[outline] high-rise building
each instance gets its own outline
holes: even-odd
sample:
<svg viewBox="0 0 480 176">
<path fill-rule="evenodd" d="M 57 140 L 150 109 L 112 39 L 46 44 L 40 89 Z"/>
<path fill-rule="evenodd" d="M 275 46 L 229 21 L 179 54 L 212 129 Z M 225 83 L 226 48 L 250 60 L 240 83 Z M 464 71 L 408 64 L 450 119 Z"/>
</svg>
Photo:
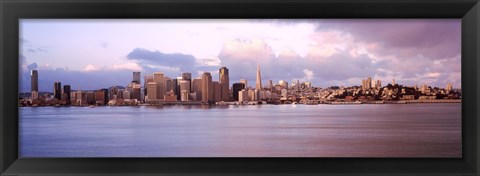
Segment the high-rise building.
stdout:
<svg viewBox="0 0 480 176">
<path fill-rule="evenodd" d="M 36 70 L 31 70 L 31 89 L 32 93 L 34 91 L 38 92 L 38 71 Z"/>
<path fill-rule="evenodd" d="M 381 80 L 377 80 L 377 82 L 375 86 L 377 87 L 375 88 L 381 88 L 382 87 L 381 84 Z"/>
<path fill-rule="evenodd" d="M 135 99 L 139 101 L 143 100 L 141 98 L 141 85 L 139 84 L 134 83 L 133 86 L 131 94 L 131 98 L 130 96 L 131 99 Z"/>
<path fill-rule="evenodd" d="M 172 79 L 168 77 L 164 77 L 164 80 L 165 92 L 173 91 L 173 83 Z"/>
<path fill-rule="evenodd" d="M 238 96 L 237 98 L 239 102 L 243 102 L 248 101 L 248 91 L 244 89 L 245 90 L 242 90 L 238 92 Z"/>
<path fill-rule="evenodd" d="M 256 84 L 256 90 L 262 90 L 261 76 L 260 71 L 260 66 L 259 64 L 257 69 Z"/>
<path fill-rule="evenodd" d="M 273 82 L 274 81 L 270 80 L 269 81 L 268 87 L 271 92 L 273 89 Z"/>
<path fill-rule="evenodd" d="M 180 79 L 172 79 L 172 85 L 173 83 L 172 87 L 173 91 L 176 96 L 177 100 L 180 100 L 180 94 L 179 81 L 182 79 L 178 80 Z"/>
<path fill-rule="evenodd" d="M 245 89 L 245 84 L 241 83 L 234 83 L 232 87 L 232 92 L 233 98 L 235 101 L 239 101 L 239 92 Z"/>
<path fill-rule="evenodd" d="M 122 94 L 123 99 L 130 99 L 130 91 L 126 90 L 124 91 L 123 92 L 123 96 Z"/>
<path fill-rule="evenodd" d="M 144 78 L 144 94 L 147 95 L 148 93 L 148 83 L 153 82 L 154 82 L 153 79 L 153 75 L 146 75 Z"/>
<path fill-rule="evenodd" d="M 54 98 L 58 99 L 59 101 L 61 98 L 62 89 L 61 82 L 54 82 Z"/>
<path fill-rule="evenodd" d="M 191 81 L 192 75 L 191 73 L 186 72 L 181 74 L 182 80 L 187 80 Z"/>
<path fill-rule="evenodd" d="M 141 76 L 140 72 L 133 72 L 133 77 L 132 82 L 134 82 L 138 84 L 142 83 L 140 81 Z"/>
<path fill-rule="evenodd" d="M 204 72 L 202 75 L 202 84 L 201 88 L 202 94 L 202 102 L 206 103 L 210 103 L 213 102 L 213 88 L 212 77 L 210 73 L 208 72 Z"/>
<path fill-rule="evenodd" d="M 66 98 L 67 104 L 71 104 L 71 86 L 69 85 L 64 85 L 63 88 L 63 94 L 65 94 Z"/>
<path fill-rule="evenodd" d="M 392 85 L 396 85 L 395 79 L 393 79 L 392 84 Z"/>
<path fill-rule="evenodd" d="M 213 88 L 213 102 L 218 102 L 222 100 L 222 86 L 219 82 L 215 81 L 212 82 Z"/>
<path fill-rule="evenodd" d="M 156 82 L 157 90 L 157 98 L 155 99 L 164 99 L 164 95 L 165 91 L 164 86 L 164 74 L 160 72 L 156 72 L 153 77 L 155 84 Z"/>
<path fill-rule="evenodd" d="M 179 84 L 181 95 L 186 94 L 181 92 L 186 92 L 187 96 L 188 96 L 191 91 L 191 87 L 190 84 L 191 86 L 190 80 L 182 80 L 184 79 L 180 80 L 180 84 Z M 188 98 L 187 99 L 188 101 Z"/>
<path fill-rule="evenodd" d="M 96 103 L 95 98 L 95 92 L 91 91 L 89 91 L 85 93 L 85 103 L 91 105 L 95 104 Z"/>
<path fill-rule="evenodd" d="M 229 88 L 229 72 L 228 68 L 224 67 L 221 67 L 219 70 L 219 83 L 221 87 L 221 100 L 226 101 L 230 101 Z"/>
<path fill-rule="evenodd" d="M 156 82 L 149 82 L 147 85 L 147 92 L 148 90 L 147 95 L 148 101 L 151 101 L 157 99 L 158 95 L 157 97 L 157 89 Z"/>
<path fill-rule="evenodd" d="M 202 84 L 202 79 L 200 78 L 196 78 L 198 79 L 193 79 L 192 86 L 191 92 L 196 93 L 196 101 L 201 101 L 202 99 L 202 90 L 201 92 Z"/>
</svg>

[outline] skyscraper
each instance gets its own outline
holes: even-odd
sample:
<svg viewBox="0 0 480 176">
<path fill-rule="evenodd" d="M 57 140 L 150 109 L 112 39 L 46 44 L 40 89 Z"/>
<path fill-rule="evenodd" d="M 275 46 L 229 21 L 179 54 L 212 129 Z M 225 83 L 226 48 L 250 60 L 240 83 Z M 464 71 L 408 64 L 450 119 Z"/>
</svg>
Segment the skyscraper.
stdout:
<svg viewBox="0 0 480 176">
<path fill-rule="evenodd" d="M 147 95 L 148 95 L 148 83 L 153 82 L 153 75 L 146 75 L 144 78 L 144 94 Z"/>
<path fill-rule="evenodd" d="M 183 73 L 182 74 L 182 80 L 186 80 L 189 81 L 189 86 L 191 87 L 192 78 L 192 74 L 187 72 Z M 191 90 L 190 88 L 189 90 Z"/>
<path fill-rule="evenodd" d="M 31 89 L 32 93 L 34 91 L 38 92 L 38 71 L 36 70 L 31 70 Z"/>
<path fill-rule="evenodd" d="M 221 100 L 226 101 L 230 101 L 229 90 L 229 70 L 225 67 L 221 67 L 219 70 L 219 82 L 221 89 Z"/>
<path fill-rule="evenodd" d="M 256 90 L 260 90 L 258 91 L 262 90 L 261 76 L 260 71 L 260 66 L 259 64 L 257 69 L 256 84 Z"/>
<path fill-rule="evenodd" d="M 141 76 L 140 72 L 133 72 L 133 77 L 132 82 L 134 82 L 138 84 L 140 84 L 140 80 Z"/>
<path fill-rule="evenodd" d="M 274 81 L 270 80 L 269 81 L 268 87 L 270 91 L 273 91 L 273 82 Z"/>
<path fill-rule="evenodd" d="M 218 102 L 222 100 L 222 87 L 220 83 L 216 81 L 212 81 L 213 89 L 213 102 Z"/>
<path fill-rule="evenodd" d="M 202 79 L 200 78 L 196 78 L 198 79 L 193 79 L 192 85 L 192 89 L 191 89 L 193 93 L 197 93 L 196 94 L 197 99 L 195 100 L 199 101 L 202 100 L 202 90 L 201 92 L 202 86 Z"/>
<path fill-rule="evenodd" d="M 155 72 L 157 73 L 154 73 L 153 79 L 156 84 L 157 88 L 157 95 L 156 99 L 164 99 L 164 92 L 165 94 L 164 85 L 164 74 L 160 72 Z"/>
<path fill-rule="evenodd" d="M 204 72 L 202 76 L 202 85 L 201 89 L 202 93 L 202 102 L 207 103 L 211 103 L 213 100 L 213 88 L 212 77 L 210 73 L 208 72 Z"/>
<path fill-rule="evenodd" d="M 61 82 L 54 82 L 54 98 L 57 98 L 59 101 L 61 98 L 62 89 Z"/>
<path fill-rule="evenodd" d="M 239 92 L 245 89 L 245 84 L 241 83 L 234 83 L 232 87 L 232 90 L 233 98 L 235 101 L 239 101 Z"/>
<path fill-rule="evenodd" d="M 191 81 L 189 80 L 180 80 L 179 86 L 180 88 L 180 92 L 185 92 L 190 93 L 191 91 Z"/>
<path fill-rule="evenodd" d="M 157 97 L 157 89 L 156 82 L 149 82 L 147 85 L 147 93 L 148 101 L 151 101 L 157 99 L 158 95 Z"/>
<path fill-rule="evenodd" d="M 63 88 L 63 94 L 65 94 L 66 98 L 67 104 L 70 104 L 71 102 L 71 86 L 69 85 L 64 85 Z"/>
</svg>

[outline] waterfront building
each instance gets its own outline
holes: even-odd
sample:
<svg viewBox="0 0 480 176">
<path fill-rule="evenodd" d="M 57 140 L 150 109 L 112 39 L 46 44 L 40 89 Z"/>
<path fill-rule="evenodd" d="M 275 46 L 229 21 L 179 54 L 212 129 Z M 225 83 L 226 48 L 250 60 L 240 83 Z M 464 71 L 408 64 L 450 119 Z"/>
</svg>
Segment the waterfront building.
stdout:
<svg viewBox="0 0 480 176">
<path fill-rule="evenodd" d="M 183 96 L 183 92 L 185 91 L 187 92 L 187 96 L 188 98 L 188 93 L 192 92 L 191 91 L 191 85 L 190 80 L 185 79 L 181 79 L 183 80 L 180 80 L 180 91 Z"/>
<path fill-rule="evenodd" d="M 213 102 L 218 102 L 222 100 L 222 86 L 219 82 L 215 81 L 212 82 L 213 88 Z"/>
<path fill-rule="evenodd" d="M 253 90 L 249 89 L 248 92 L 248 101 L 255 101 L 256 99 L 257 94 L 256 90 Z"/>
<path fill-rule="evenodd" d="M 147 85 L 147 95 L 148 101 L 151 101 L 157 99 L 158 95 L 157 97 L 157 89 L 156 82 L 149 82 Z"/>
<path fill-rule="evenodd" d="M 66 104 L 71 104 L 71 86 L 69 85 L 64 85 L 63 88 L 63 94 L 65 94 L 66 98 L 65 97 Z"/>
<path fill-rule="evenodd" d="M 155 84 L 156 82 L 157 90 L 157 95 L 156 99 L 164 99 L 164 95 L 165 91 L 164 86 L 164 74 L 160 72 L 156 72 L 153 77 Z"/>
<path fill-rule="evenodd" d="M 229 72 L 228 68 L 224 67 L 221 67 L 219 70 L 219 83 L 221 87 L 221 100 L 226 101 L 230 101 L 229 86 Z"/>
<path fill-rule="evenodd" d="M 61 82 L 54 82 L 54 98 L 58 99 L 59 100 L 61 99 L 61 95 L 62 89 Z"/>
<path fill-rule="evenodd" d="M 232 87 L 232 94 L 235 101 L 239 101 L 239 93 L 240 91 L 245 89 L 245 84 L 241 83 L 234 83 Z"/>
<path fill-rule="evenodd" d="M 193 79 L 191 84 L 192 86 L 191 91 L 193 92 L 191 93 L 196 93 L 196 100 L 194 101 L 201 101 L 202 99 L 202 90 L 201 92 L 202 84 L 202 79 L 200 78 L 195 78 L 197 79 Z"/>
<path fill-rule="evenodd" d="M 130 100 L 131 99 L 135 99 L 139 101 L 143 100 L 141 98 L 141 89 L 140 84 L 134 84 L 131 94 Z"/>
<path fill-rule="evenodd" d="M 174 91 L 171 90 L 171 91 L 166 92 L 165 99 L 166 102 L 173 102 L 177 101 L 177 95 L 175 95 Z"/>
<path fill-rule="evenodd" d="M 211 103 L 213 100 L 213 88 L 212 77 L 210 73 L 208 72 L 204 72 L 202 75 L 202 82 L 201 86 L 202 98 L 202 102 L 207 103 Z"/>
<path fill-rule="evenodd" d="M 123 99 L 130 99 L 130 91 L 126 90 L 124 91 L 123 92 L 123 96 L 122 94 Z"/>
<path fill-rule="evenodd" d="M 181 96 L 181 101 L 190 101 L 189 96 L 189 90 L 183 89 L 185 90 L 181 90 L 181 95 L 180 98 Z"/>
<path fill-rule="evenodd" d="M 85 93 L 86 104 L 90 105 L 94 105 L 96 103 L 95 96 L 95 92 L 89 91 Z"/>
<path fill-rule="evenodd" d="M 238 97 L 237 97 L 239 102 L 243 102 L 248 101 L 248 91 L 244 89 L 238 92 Z"/>
</svg>

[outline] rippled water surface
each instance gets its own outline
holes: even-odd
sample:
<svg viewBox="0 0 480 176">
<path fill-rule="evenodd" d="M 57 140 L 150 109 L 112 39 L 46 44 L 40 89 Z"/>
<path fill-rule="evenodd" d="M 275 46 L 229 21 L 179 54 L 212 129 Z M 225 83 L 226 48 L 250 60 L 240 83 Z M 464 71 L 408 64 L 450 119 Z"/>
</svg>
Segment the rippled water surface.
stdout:
<svg viewBox="0 0 480 176">
<path fill-rule="evenodd" d="M 387 104 L 375 105 L 269 105 L 247 106 L 210 106 L 120 107 L 97 107 L 93 108 L 79 107 L 41 107 L 37 108 L 20 107 L 20 157 L 27 157 L 461 157 L 461 104 Z"/>
</svg>

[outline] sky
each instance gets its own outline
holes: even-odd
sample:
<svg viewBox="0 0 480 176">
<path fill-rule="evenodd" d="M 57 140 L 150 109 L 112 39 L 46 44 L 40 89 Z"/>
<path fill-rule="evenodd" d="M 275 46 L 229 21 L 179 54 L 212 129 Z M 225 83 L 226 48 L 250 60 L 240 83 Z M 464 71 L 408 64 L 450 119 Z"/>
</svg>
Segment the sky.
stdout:
<svg viewBox="0 0 480 176">
<path fill-rule="evenodd" d="M 448 83 L 452 83 L 454 88 L 461 88 L 461 20 L 457 19 L 202 19 L 47 19 L 20 19 L 20 63 L 19 86 L 20 92 L 30 92 L 30 70 L 35 69 L 39 72 L 39 90 L 51 92 L 55 81 L 71 85 L 73 90 L 88 90 L 106 88 L 117 85 L 126 86 L 132 79 L 132 72 L 140 71 L 143 79 L 144 75 L 160 72 L 171 78 L 176 78 L 183 72 L 190 72 L 195 79 L 206 71 L 211 73 L 214 81 L 218 81 L 218 69 L 224 66 L 229 69 L 231 84 L 246 78 L 251 86 L 255 84 L 257 66 L 260 65 L 263 84 L 272 79 L 275 84 L 282 80 L 292 83 L 297 80 L 301 82 L 308 81 L 317 87 L 361 85 L 361 80 L 371 76 L 373 80 L 381 80 L 383 85 L 391 83 L 393 79 L 399 84 L 409 86 L 425 84 L 444 88 Z"/>
</svg>

